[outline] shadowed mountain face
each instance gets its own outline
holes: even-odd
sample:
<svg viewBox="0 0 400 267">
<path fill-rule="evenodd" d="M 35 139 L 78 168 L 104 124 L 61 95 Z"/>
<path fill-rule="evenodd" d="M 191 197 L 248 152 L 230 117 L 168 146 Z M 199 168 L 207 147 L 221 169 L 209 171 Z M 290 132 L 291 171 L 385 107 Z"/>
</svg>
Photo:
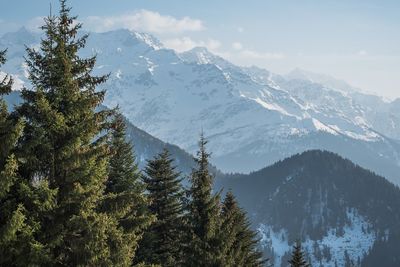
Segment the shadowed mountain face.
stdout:
<svg viewBox="0 0 400 267">
<path fill-rule="evenodd" d="M 360 93 L 344 83 L 327 77 L 297 70 L 290 75 L 280 76 L 255 67 L 247 68 L 236 66 L 200 47 L 181 54 L 164 48 L 160 42 L 151 35 L 123 30 L 116 31 L 92 34 L 83 53 L 86 57 L 96 53 L 98 57 L 95 73 L 111 73 L 110 78 L 103 88 L 108 90 L 104 104 L 108 107 L 120 106 L 122 112 L 131 123 L 162 141 L 177 145 L 191 153 L 195 153 L 199 132 L 203 129 L 210 141 L 209 148 L 213 153 L 213 163 L 226 172 L 250 172 L 296 153 L 311 149 L 326 149 L 337 153 L 398 183 L 400 151 L 397 139 L 400 139 L 400 101 L 385 102 L 381 98 Z M 23 63 L 24 44 L 35 47 L 40 38 L 23 29 L 17 32 L 7 34 L 0 38 L 0 48 L 9 48 L 8 61 L 3 70 L 14 75 L 17 88 L 27 84 L 26 67 Z"/>
<path fill-rule="evenodd" d="M 145 167 L 147 160 L 152 159 L 156 155 L 162 152 L 165 147 L 171 154 L 171 156 L 174 160 L 174 163 L 179 171 L 184 175 L 189 174 L 194 166 L 193 156 L 188 153 L 180 148 L 178 146 L 166 143 L 154 137 L 142 130 L 131 124 L 130 122 L 126 121 L 127 129 L 127 136 L 128 140 L 132 143 L 134 147 L 134 151 L 137 157 L 137 160 L 141 169 Z"/>
<path fill-rule="evenodd" d="M 186 152 L 180 148 L 178 146 L 166 143 L 154 137 L 142 130 L 138 128 L 131 123 L 127 120 L 125 120 L 127 128 L 127 139 L 132 143 L 137 162 L 138 162 L 140 169 L 144 168 L 147 162 L 147 160 L 151 159 L 165 148 L 167 148 L 171 154 L 175 161 L 177 168 L 182 174 L 186 175 L 190 173 L 194 164 L 193 156 Z M 22 100 L 18 92 L 14 92 L 4 97 L 10 110 L 12 110 L 14 106 L 19 104 Z"/>
<path fill-rule="evenodd" d="M 372 173 L 333 153 L 318 150 L 314 150 L 293 156 L 261 170 L 247 175 L 228 175 L 217 180 L 217 188 L 231 189 L 250 216 L 255 227 L 259 230 L 262 244 L 266 254 L 275 259 L 275 266 L 285 266 L 291 246 L 297 238 L 301 238 L 314 266 L 345 266 L 350 263 L 357 264 L 362 262 L 362 266 L 398 266 L 400 262 L 399 250 L 400 244 L 399 226 L 400 222 L 400 190 L 385 179 Z"/>
</svg>

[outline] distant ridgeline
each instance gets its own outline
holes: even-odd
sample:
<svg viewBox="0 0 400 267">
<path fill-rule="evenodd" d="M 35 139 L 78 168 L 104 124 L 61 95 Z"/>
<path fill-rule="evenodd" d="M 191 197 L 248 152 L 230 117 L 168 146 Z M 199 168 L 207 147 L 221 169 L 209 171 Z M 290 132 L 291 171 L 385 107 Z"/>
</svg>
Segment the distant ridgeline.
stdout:
<svg viewBox="0 0 400 267">
<path fill-rule="evenodd" d="M 303 241 L 303 245 L 312 259 L 313 266 L 358 266 L 359 262 L 363 266 L 400 266 L 400 190 L 384 178 L 376 175 L 331 152 L 315 150 L 295 155 L 259 171 L 246 175 L 227 175 L 216 180 L 217 188 L 231 189 L 250 216 L 252 223 L 260 232 L 262 245 L 266 254 L 275 259 L 275 263 L 281 263 L 285 266 L 293 243 L 299 238 Z"/>
</svg>

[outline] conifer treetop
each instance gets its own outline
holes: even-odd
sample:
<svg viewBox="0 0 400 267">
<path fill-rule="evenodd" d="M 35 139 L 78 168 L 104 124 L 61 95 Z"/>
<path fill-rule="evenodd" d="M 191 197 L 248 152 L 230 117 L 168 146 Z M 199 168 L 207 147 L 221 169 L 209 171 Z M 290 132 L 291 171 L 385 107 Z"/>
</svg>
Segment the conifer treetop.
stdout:
<svg viewBox="0 0 400 267">
<path fill-rule="evenodd" d="M 302 248 L 301 242 L 300 240 L 296 240 L 296 243 L 294 244 L 291 259 L 287 262 L 289 262 L 291 267 L 310 267 L 305 258 L 305 254 Z"/>
</svg>

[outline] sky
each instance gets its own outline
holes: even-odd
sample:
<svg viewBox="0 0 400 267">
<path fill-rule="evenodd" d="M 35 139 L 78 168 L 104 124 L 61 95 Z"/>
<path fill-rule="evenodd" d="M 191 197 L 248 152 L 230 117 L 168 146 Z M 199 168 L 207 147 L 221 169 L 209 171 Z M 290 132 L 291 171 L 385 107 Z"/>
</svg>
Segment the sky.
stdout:
<svg viewBox="0 0 400 267">
<path fill-rule="evenodd" d="M 204 0 L 200 1 L 170 0 L 71 0 L 67 2 L 73 7 L 72 13 L 78 15 L 86 30 L 101 32 L 121 28 L 152 33 L 167 47 L 180 51 L 188 50 L 196 46 L 202 46 L 236 64 L 246 66 L 255 65 L 280 74 L 285 74 L 296 68 L 331 75 L 367 92 L 372 92 L 392 99 L 400 96 L 400 1 L 396 0 L 250 0 Z M 51 2 L 53 12 L 57 12 L 58 0 L 0 0 L 2 7 L 0 11 L 0 34 L 18 29 L 23 26 L 36 31 L 42 22 L 42 17 L 48 15 Z"/>
</svg>

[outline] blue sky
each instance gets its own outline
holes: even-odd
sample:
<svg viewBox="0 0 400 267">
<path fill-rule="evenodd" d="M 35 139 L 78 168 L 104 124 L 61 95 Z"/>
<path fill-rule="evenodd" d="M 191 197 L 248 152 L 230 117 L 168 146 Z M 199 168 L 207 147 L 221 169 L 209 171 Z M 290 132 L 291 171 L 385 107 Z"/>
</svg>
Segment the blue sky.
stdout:
<svg viewBox="0 0 400 267">
<path fill-rule="evenodd" d="M 378 0 L 281 0 L 277 1 L 261 0 L 204 0 L 200 1 L 168 0 L 119 0 L 109 1 L 70 0 L 74 14 L 78 14 L 86 29 L 97 31 L 104 31 L 120 28 L 126 28 L 153 33 L 157 37 L 168 47 L 181 51 L 197 46 L 206 46 L 210 50 L 240 65 L 257 65 L 278 73 L 286 73 L 295 68 L 300 68 L 311 71 L 328 74 L 344 80 L 364 90 L 391 97 L 400 97 L 400 1 Z M 2 11 L 0 11 L 0 34 L 9 31 L 14 31 L 23 25 L 35 30 L 40 23 L 40 17 L 47 15 L 49 11 L 49 3 L 53 2 L 53 9 L 57 9 L 59 1 L 43 0 L 2 0 Z"/>
</svg>

